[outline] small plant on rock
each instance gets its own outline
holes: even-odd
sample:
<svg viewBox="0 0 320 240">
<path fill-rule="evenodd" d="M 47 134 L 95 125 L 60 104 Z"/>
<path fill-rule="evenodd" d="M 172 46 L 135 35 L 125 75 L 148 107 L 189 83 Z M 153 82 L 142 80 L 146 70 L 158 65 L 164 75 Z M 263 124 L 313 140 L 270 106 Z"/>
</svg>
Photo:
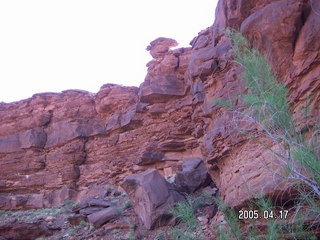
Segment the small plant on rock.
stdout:
<svg viewBox="0 0 320 240">
<path fill-rule="evenodd" d="M 78 206 L 78 203 L 76 203 L 71 200 L 65 200 L 60 204 L 64 207 L 70 208 L 74 208 Z"/>
<path fill-rule="evenodd" d="M 126 201 L 124 204 L 124 209 L 127 209 L 132 207 L 133 206 L 131 201 Z"/>
<path fill-rule="evenodd" d="M 114 208 L 115 211 L 118 216 L 119 216 L 123 213 L 123 209 L 119 208 Z"/>
<path fill-rule="evenodd" d="M 80 223 L 80 226 L 83 227 L 90 227 L 90 224 L 87 222 L 82 220 Z"/>
</svg>

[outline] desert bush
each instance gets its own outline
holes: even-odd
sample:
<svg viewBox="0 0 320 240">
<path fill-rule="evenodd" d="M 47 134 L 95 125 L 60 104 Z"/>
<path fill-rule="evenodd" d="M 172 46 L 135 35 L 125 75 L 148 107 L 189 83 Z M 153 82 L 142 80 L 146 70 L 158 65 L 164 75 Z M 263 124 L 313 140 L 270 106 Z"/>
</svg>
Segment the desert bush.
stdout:
<svg viewBox="0 0 320 240">
<path fill-rule="evenodd" d="M 318 139 L 319 131 L 319 127 L 308 128 L 309 131 L 313 131 L 312 135 L 315 136 L 311 140 L 307 141 L 304 133 L 295 126 L 287 98 L 288 92 L 284 84 L 278 83 L 272 69 L 262 54 L 257 50 L 250 48 L 250 43 L 241 33 L 230 30 L 226 31 L 232 42 L 236 61 L 243 68 L 242 77 L 249 91 L 241 97 L 246 106 L 242 113 L 248 120 L 257 125 L 262 129 L 262 134 L 272 140 L 279 150 L 274 155 L 284 164 L 282 164 L 288 171 L 290 180 L 295 180 L 300 182 L 312 189 L 313 193 L 320 197 L 320 158 L 318 154 L 319 143 Z M 307 105 L 305 111 L 309 111 Z"/>
<path fill-rule="evenodd" d="M 319 208 L 320 186 L 319 126 L 317 126 L 316 121 L 304 127 L 297 127 L 288 101 L 288 91 L 284 84 L 278 83 L 276 78 L 269 64 L 265 58 L 258 50 L 251 48 L 250 42 L 239 32 L 230 29 L 225 32 L 231 40 L 235 57 L 235 62 L 242 67 L 242 77 L 247 87 L 247 92 L 240 97 L 245 106 L 240 110 L 235 107 L 235 104 L 227 99 L 219 99 L 214 101 L 215 104 L 235 112 L 241 116 L 246 120 L 257 126 L 259 133 L 255 133 L 255 139 L 262 137 L 270 139 L 277 150 L 273 149 L 269 146 L 262 145 L 271 151 L 276 159 L 278 159 L 286 173 L 280 176 L 292 186 L 295 186 L 299 194 L 292 200 L 296 201 L 290 211 L 294 216 L 291 224 L 282 224 L 277 220 L 269 220 L 267 224 L 268 227 L 264 233 L 267 237 L 266 239 L 281 239 L 282 234 L 291 234 L 293 239 L 302 239 L 294 237 L 304 232 L 310 231 L 319 225 L 320 212 Z M 218 201 L 221 211 L 224 215 L 227 224 L 231 231 L 227 232 L 220 226 L 220 233 L 221 239 L 227 239 L 231 237 L 238 239 L 243 239 L 243 233 L 241 232 L 240 221 L 236 218 L 237 214 L 231 209 L 226 206 L 220 201 Z M 261 197 L 252 203 L 261 209 L 268 207 L 276 207 L 271 205 L 270 200 Z M 310 116 L 310 102 L 308 99 L 304 109 L 306 118 L 310 119 L 315 116 Z M 249 239 L 257 239 L 257 229 L 253 227 L 251 234 Z M 305 226 L 305 222 L 311 219 L 313 219 L 311 226 Z"/>
<path fill-rule="evenodd" d="M 212 196 L 202 195 L 198 197 L 194 197 L 190 195 L 186 195 L 186 202 L 178 202 L 175 207 L 170 211 L 177 219 L 182 225 L 182 227 L 176 227 L 171 230 L 171 237 L 175 240 L 199 240 L 204 239 L 204 235 L 201 226 L 198 221 L 196 215 L 196 210 L 200 207 L 204 205 L 204 199 L 208 198 L 212 198 Z"/>
</svg>

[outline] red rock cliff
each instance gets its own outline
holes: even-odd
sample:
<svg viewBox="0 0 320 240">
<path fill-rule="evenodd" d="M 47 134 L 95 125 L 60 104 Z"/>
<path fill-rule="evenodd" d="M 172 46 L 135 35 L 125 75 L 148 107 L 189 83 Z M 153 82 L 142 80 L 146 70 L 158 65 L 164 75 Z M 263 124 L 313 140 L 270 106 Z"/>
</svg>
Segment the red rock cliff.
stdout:
<svg viewBox="0 0 320 240">
<path fill-rule="evenodd" d="M 94 94 L 84 91 L 70 90 L 59 93 L 47 93 L 37 94 L 29 99 L 7 104 L 0 103 L 0 209 L 39 208 L 57 204 L 66 199 L 81 199 L 84 195 L 103 184 L 120 182 L 126 175 L 142 171 L 149 168 L 157 168 L 166 178 L 178 170 L 184 160 L 193 157 L 204 158 L 212 178 L 219 188 L 220 193 L 229 204 L 239 207 L 249 196 L 247 190 L 248 185 L 253 192 L 261 191 L 276 196 L 287 190 L 283 183 L 260 165 L 262 161 L 272 166 L 276 164 L 270 153 L 238 133 L 235 116 L 213 104 L 213 100 L 222 98 L 235 100 L 239 94 L 244 92 L 245 88 L 240 76 L 241 69 L 233 62 L 233 55 L 230 42 L 223 32 L 228 27 L 240 29 L 250 40 L 269 60 L 280 82 L 284 82 L 290 91 L 290 101 L 293 111 L 297 113 L 309 95 L 314 94 L 313 103 L 315 115 L 319 116 L 320 86 L 320 5 L 318 1 L 296 0 L 220 0 L 217 7 L 215 24 L 202 31 L 191 42 L 192 47 L 169 50 L 178 43 L 171 39 L 160 38 L 152 42 L 147 49 L 154 59 L 148 63 L 148 74 L 139 88 L 118 86 L 111 84 L 104 85 L 98 93 Z"/>
</svg>

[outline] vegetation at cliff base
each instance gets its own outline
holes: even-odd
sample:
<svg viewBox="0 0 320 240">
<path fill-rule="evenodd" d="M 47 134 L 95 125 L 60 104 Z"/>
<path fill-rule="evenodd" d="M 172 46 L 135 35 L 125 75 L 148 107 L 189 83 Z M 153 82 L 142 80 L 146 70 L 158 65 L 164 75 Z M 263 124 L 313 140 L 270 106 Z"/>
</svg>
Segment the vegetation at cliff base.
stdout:
<svg viewBox="0 0 320 240">
<path fill-rule="evenodd" d="M 171 230 L 171 238 L 174 240 L 200 240 L 205 239 L 201 224 L 198 221 L 196 214 L 197 209 L 205 205 L 205 199 L 212 199 L 213 197 L 209 195 L 203 194 L 203 195 L 196 197 L 190 195 L 186 195 L 186 201 L 182 202 L 178 202 L 174 208 L 170 211 L 173 216 L 180 222 L 180 227 L 176 227 Z"/>
</svg>

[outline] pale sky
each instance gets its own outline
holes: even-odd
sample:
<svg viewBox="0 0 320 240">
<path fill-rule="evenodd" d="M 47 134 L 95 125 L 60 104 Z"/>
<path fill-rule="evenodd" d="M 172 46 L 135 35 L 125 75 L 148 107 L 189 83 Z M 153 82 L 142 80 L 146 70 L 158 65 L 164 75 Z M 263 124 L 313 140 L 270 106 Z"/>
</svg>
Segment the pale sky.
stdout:
<svg viewBox="0 0 320 240">
<path fill-rule="evenodd" d="M 187 47 L 192 39 L 202 30 L 213 24 L 217 0 L 120 0 L 116 1 L 96 0 L 0 0 L 0 102 L 11 102 L 31 97 L 34 93 L 45 92 L 58 92 L 68 89 L 81 89 L 96 93 L 104 83 L 114 83 L 129 86 L 139 86 L 143 81 L 146 74 L 146 63 L 152 59 L 145 49 L 150 42 L 158 37 L 167 37 L 176 39 L 182 47 Z"/>
</svg>

